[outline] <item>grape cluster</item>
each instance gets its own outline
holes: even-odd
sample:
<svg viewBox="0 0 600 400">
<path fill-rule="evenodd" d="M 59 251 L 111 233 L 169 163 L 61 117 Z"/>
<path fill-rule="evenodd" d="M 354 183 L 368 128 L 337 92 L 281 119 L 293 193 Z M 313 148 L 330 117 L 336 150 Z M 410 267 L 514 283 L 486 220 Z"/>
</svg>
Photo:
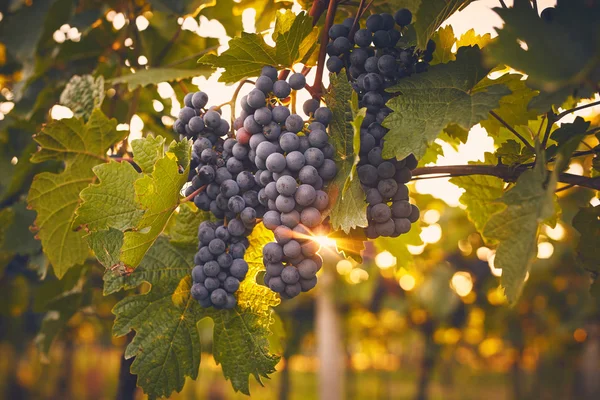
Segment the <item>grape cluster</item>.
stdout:
<svg viewBox="0 0 600 400">
<path fill-rule="evenodd" d="M 199 246 L 194 261 L 192 295 L 203 307 L 232 308 L 237 304 L 234 294 L 247 273 L 248 265 L 243 259 L 248 243 L 248 236 L 266 209 L 257 201 L 259 187 L 252 172 L 255 168 L 248 158 L 249 146 L 238 143 L 234 138 L 222 138 L 229 130 L 229 124 L 222 119 L 219 108 L 210 108 L 204 112 L 209 97 L 203 92 L 187 94 L 183 102 L 187 105 L 182 109 L 174 126 L 175 131 L 186 129 L 186 137 L 196 138 L 193 144 L 190 177 L 191 183 L 186 190 L 186 196 L 198 192 L 192 200 L 200 210 L 209 211 L 217 218 L 217 222 L 205 222 L 200 225 L 198 233 Z M 194 116 L 188 119 L 193 110 Z"/>
<path fill-rule="evenodd" d="M 219 138 L 225 135 L 229 132 L 230 128 L 228 121 L 222 118 L 220 109 L 217 107 L 204 108 L 208 105 L 208 96 L 205 92 L 200 91 L 186 94 L 184 98 L 184 106 L 180 111 L 178 117 L 173 126 L 175 131 L 184 137 L 194 139 L 200 136 L 207 137 L 214 145 Z"/>
<path fill-rule="evenodd" d="M 276 241 L 266 245 L 263 250 L 263 257 L 266 268 L 264 283 L 284 298 L 291 298 L 314 287 L 316 283 L 316 273 L 321 268 L 322 260 L 317 253 L 320 247 L 312 238 L 315 232 L 320 230 L 324 219 L 322 213 L 329 205 L 329 197 L 323 189 L 324 185 L 336 175 L 337 169 L 333 160 L 334 148 L 328 141 L 326 128 L 332 117 L 331 111 L 325 107 L 320 107 L 318 100 L 308 100 L 303 106 L 304 112 L 312 117 L 310 123 L 306 123 L 300 115 L 290 113 L 287 107 L 279 104 L 290 95 L 291 90 L 301 90 L 306 84 L 304 76 L 298 73 L 291 75 L 287 81 L 278 79 L 276 68 L 266 66 L 256 81 L 255 89 L 241 99 L 242 115 L 234 122 L 238 143 L 249 143 L 249 159 L 257 166 L 256 181 L 261 187 L 257 199 L 266 209 L 263 218 L 264 226 L 274 231 Z"/>
<path fill-rule="evenodd" d="M 213 307 L 223 309 L 230 309 L 236 307 L 237 301 L 234 294 L 240 286 L 240 282 L 245 278 L 248 271 L 248 263 L 243 259 L 248 243 L 245 227 L 236 224 L 232 224 L 233 220 L 226 227 L 222 221 L 216 222 L 205 221 L 200 224 L 198 232 L 199 244 L 199 249 L 194 258 L 195 266 L 192 271 L 193 284 L 191 290 L 191 295 L 204 307 Z"/>
<path fill-rule="evenodd" d="M 412 155 L 403 160 L 387 159 L 382 158 L 382 149 L 385 136 L 388 131 L 382 124 L 384 120 L 392 111 L 385 105 L 390 95 L 384 90 L 397 83 L 401 79 L 416 73 L 425 72 L 435 49 L 435 42 L 430 41 L 423 52 L 402 45 L 402 30 L 412 22 L 412 13 L 407 9 L 400 9 L 394 16 L 386 13 L 372 15 L 367 18 L 365 27 L 352 34 L 351 29 L 355 19 L 350 18 L 330 28 L 327 67 L 332 73 L 337 73 L 346 67 L 353 87 L 359 97 L 359 107 L 365 107 L 367 112 L 361 126 L 360 141 L 360 160 L 357 171 L 359 179 L 366 193 L 368 226 L 366 230 L 367 237 L 374 238 L 381 236 L 395 237 L 409 231 L 412 225 L 419 217 L 419 209 L 409 203 L 408 189 L 405 184 L 412 179 L 411 171 L 417 166 L 417 159 Z"/>
</svg>

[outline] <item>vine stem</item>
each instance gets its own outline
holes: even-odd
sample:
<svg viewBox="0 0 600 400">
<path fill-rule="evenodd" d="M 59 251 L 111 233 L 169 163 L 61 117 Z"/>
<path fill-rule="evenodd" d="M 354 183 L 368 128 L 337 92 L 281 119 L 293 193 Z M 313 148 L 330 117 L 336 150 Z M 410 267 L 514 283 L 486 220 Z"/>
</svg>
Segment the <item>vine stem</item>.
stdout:
<svg viewBox="0 0 600 400">
<path fill-rule="evenodd" d="M 499 0 L 500 3 L 503 8 L 508 8 L 504 1 L 505 0 Z"/>
<path fill-rule="evenodd" d="M 329 38 L 328 31 L 333 24 L 337 7 L 337 0 L 330 0 L 328 5 L 325 25 L 323 28 L 320 40 L 319 57 L 318 56 L 317 69 L 314 84 L 313 83 L 311 94 L 320 99 L 322 95 L 323 86 L 322 81 L 324 70 L 324 63 L 326 55 L 326 49 Z"/>
<path fill-rule="evenodd" d="M 511 126 L 505 121 L 496 113 L 493 111 L 488 112 L 512 133 L 523 142 L 525 146 L 533 152 L 535 152 L 535 148 L 520 134 Z"/>
<path fill-rule="evenodd" d="M 207 185 L 204 185 L 190 194 L 190 195 L 185 197 L 180 200 L 180 204 L 183 203 L 193 200 L 196 195 L 197 195 L 206 189 Z"/>
<path fill-rule="evenodd" d="M 522 173 L 529 169 L 527 166 L 518 166 L 514 167 L 503 165 L 453 165 L 449 166 L 435 166 L 418 168 L 413 171 L 413 176 L 418 177 L 435 174 L 445 174 L 437 178 L 444 178 L 456 176 L 477 175 L 482 175 L 495 176 L 500 178 L 507 182 L 515 182 Z M 600 190 L 600 177 L 592 178 L 566 173 L 561 173 L 558 177 L 559 182 L 588 188 L 596 190 Z"/>
<path fill-rule="evenodd" d="M 554 113 L 551 111 L 546 114 L 547 123 L 545 132 L 541 144 L 541 149 L 545 149 L 551 133 L 552 127 L 556 121 Z"/>
</svg>

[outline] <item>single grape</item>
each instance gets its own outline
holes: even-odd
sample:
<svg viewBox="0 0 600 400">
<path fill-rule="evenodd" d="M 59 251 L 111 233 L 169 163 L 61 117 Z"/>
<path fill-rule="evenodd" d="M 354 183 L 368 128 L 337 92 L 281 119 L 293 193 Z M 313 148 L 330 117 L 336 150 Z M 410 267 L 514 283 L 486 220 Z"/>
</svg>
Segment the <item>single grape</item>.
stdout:
<svg viewBox="0 0 600 400">
<path fill-rule="evenodd" d="M 249 106 L 255 109 L 257 109 L 265 106 L 266 101 L 266 97 L 264 92 L 258 89 L 252 89 L 247 96 L 247 100 L 246 100 Z"/>
<path fill-rule="evenodd" d="M 317 209 L 313 207 L 307 207 L 302 210 L 300 218 L 301 223 L 306 226 L 310 228 L 317 227 L 321 223 L 322 219 L 321 213 Z"/>
<path fill-rule="evenodd" d="M 286 98 L 290 95 L 291 91 L 291 88 L 287 81 L 281 80 L 279 80 L 274 83 L 273 88 L 273 94 L 277 97 L 281 99 Z"/>
<path fill-rule="evenodd" d="M 292 197 L 280 195 L 275 201 L 276 206 L 278 211 L 282 213 L 287 213 L 292 211 L 295 207 L 295 201 Z"/>
<path fill-rule="evenodd" d="M 297 283 L 300 277 L 298 270 L 295 267 L 291 266 L 286 266 L 281 272 L 281 279 L 288 285 Z"/>
<path fill-rule="evenodd" d="M 300 215 L 298 211 L 294 210 L 288 213 L 281 213 L 280 216 L 280 221 L 279 225 L 283 224 L 284 225 L 292 229 L 296 227 L 299 224 L 300 220 Z M 264 221 L 264 216 L 263 218 L 263 223 Z M 279 218 L 279 214 L 278 212 L 278 216 Z"/>
<path fill-rule="evenodd" d="M 306 80 L 305 76 L 301 73 L 295 73 L 291 75 L 290 76 L 288 80 L 289 84 L 289 85 L 292 89 L 297 90 L 304 88 L 306 84 Z"/>
<path fill-rule="evenodd" d="M 294 133 L 290 132 L 286 132 L 279 137 L 279 144 L 284 152 L 292 152 L 298 149 L 300 140 L 298 136 Z M 287 162 L 287 156 L 286 159 Z"/>
<path fill-rule="evenodd" d="M 367 29 L 360 29 L 358 30 L 357 30 L 354 36 L 354 40 L 355 44 L 361 47 L 366 47 L 370 46 L 372 39 L 372 32 Z"/>
<path fill-rule="evenodd" d="M 293 115 L 288 116 L 285 121 L 285 126 L 288 131 L 296 133 L 302 130 L 303 126 L 304 126 L 304 122 L 300 116 L 296 114 L 291 114 Z M 316 116 L 316 111 L 315 114 Z"/>
<path fill-rule="evenodd" d="M 270 77 L 263 75 L 259 77 L 258 77 L 255 83 L 256 90 L 257 89 L 261 91 L 265 94 L 267 94 L 272 91 L 273 85 L 273 81 Z"/>
<path fill-rule="evenodd" d="M 263 219 L 263 223 L 267 229 L 274 230 L 280 225 L 282 224 L 282 219 L 281 221 L 280 213 L 276 211 L 268 211 L 264 214 Z"/>
<path fill-rule="evenodd" d="M 314 119 L 318 122 L 322 123 L 324 125 L 328 125 L 331 120 L 333 116 L 333 115 L 330 109 L 326 107 L 320 107 L 315 111 L 314 115 Z"/>
<path fill-rule="evenodd" d="M 179 120 L 185 125 L 186 123 L 187 125 L 190 120 L 190 119 L 196 116 L 196 112 L 193 108 L 189 107 L 183 107 L 180 111 L 178 115 Z"/>
<path fill-rule="evenodd" d="M 290 112 L 288 108 L 283 106 L 277 106 L 273 108 L 272 113 L 272 117 L 275 122 L 280 123 L 280 124 L 285 123 L 286 119 L 290 116 Z"/>
<path fill-rule="evenodd" d="M 326 66 L 329 71 L 333 73 L 338 73 L 342 70 L 344 66 L 344 62 L 337 56 L 330 56 L 327 60 L 326 62 Z M 308 115 L 309 113 L 304 112 Z"/>
<path fill-rule="evenodd" d="M 381 15 L 377 14 L 373 14 L 368 17 L 366 21 L 366 25 L 367 29 L 371 32 L 375 32 L 380 30 L 384 28 L 384 20 Z"/>
<path fill-rule="evenodd" d="M 286 164 L 288 169 L 293 172 L 300 171 L 305 165 L 306 161 L 305 157 L 301 152 L 297 151 L 293 151 L 288 153 L 286 157 Z"/>
<path fill-rule="evenodd" d="M 329 39 L 334 40 L 339 37 L 343 37 L 348 36 L 349 32 L 349 28 L 346 26 L 342 24 L 336 24 L 332 25 L 328 32 L 329 34 Z"/>
<path fill-rule="evenodd" d="M 398 25 L 403 27 L 408 25 L 411 23 L 412 19 L 412 13 L 409 9 L 403 8 L 398 10 L 394 16 L 395 21 Z"/>
<path fill-rule="evenodd" d="M 266 76 L 269 77 L 274 83 L 277 79 L 278 75 L 276 68 L 272 66 L 264 66 L 262 69 L 261 74 L 262 76 Z"/>
<path fill-rule="evenodd" d="M 301 247 L 299 242 L 295 240 L 289 240 L 283 247 L 283 253 L 286 257 L 290 258 L 294 258 L 300 256 L 301 254 Z"/>
<path fill-rule="evenodd" d="M 230 269 L 231 276 L 232 276 L 240 280 L 240 281 L 244 279 L 248 271 L 248 265 L 246 261 L 240 258 L 236 258 L 238 259 L 234 259 Z"/>
<path fill-rule="evenodd" d="M 285 169 L 286 165 L 286 160 L 285 156 L 279 153 L 272 153 L 267 157 L 266 162 L 267 169 L 272 172 L 281 172 Z"/>
</svg>

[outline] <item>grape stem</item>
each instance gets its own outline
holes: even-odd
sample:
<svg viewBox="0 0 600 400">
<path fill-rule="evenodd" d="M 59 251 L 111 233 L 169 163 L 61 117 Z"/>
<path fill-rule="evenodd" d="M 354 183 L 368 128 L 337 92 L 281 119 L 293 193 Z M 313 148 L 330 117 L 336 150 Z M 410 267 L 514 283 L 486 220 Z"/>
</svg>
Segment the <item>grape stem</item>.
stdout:
<svg viewBox="0 0 600 400">
<path fill-rule="evenodd" d="M 524 165 L 514 167 L 505 165 L 452 165 L 450 166 L 435 166 L 418 168 L 413 171 L 413 177 L 419 177 L 418 179 L 424 179 L 420 177 L 434 174 L 444 174 L 435 178 L 444 178 L 456 176 L 481 175 L 495 176 L 502 179 L 506 182 L 515 182 L 521 174 L 530 168 Z M 600 177 L 592 178 L 566 173 L 561 173 L 557 176 L 559 182 L 588 188 L 596 190 L 600 190 Z"/>
<path fill-rule="evenodd" d="M 351 41 L 354 36 L 356 32 L 359 25 L 359 20 L 362 14 L 366 0 L 360 0 L 356 16 L 355 15 L 354 21 L 349 33 L 348 38 Z"/>
<path fill-rule="evenodd" d="M 203 185 L 203 186 L 193 192 L 188 196 L 185 197 L 180 200 L 180 204 L 183 203 L 190 201 L 192 201 L 196 195 L 197 195 L 206 189 L 207 185 Z"/>
<path fill-rule="evenodd" d="M 233 134 L 234 128 L 234 124 L 236 112 L 236 108 L 237 98 L 242 87 L 245 83 L 255 84 L 255 82 L 251 80 L 247 79 L 243 79 L 245 80 L 240 81 L 238 85 L 233 94 L 232 98 L 229 103 L 231 108 L 230 125 L 230 133 Z"/>
<path fill-rule="evenodd" d="M 323 88 L 322 79 L 323 81 L 324 65 L 325 61 L 327 44 L 329 41 L 329 29 L 333 24 L 337 7 L 337 0 L 330 0 L 328 5 L 325 25 L 323 28 L 320 40 L 319 57 L 318 56 L 317 69 L 315 79 L 313 86 L 309 88 L 309 91 L 313 97 L 319 99 L 322 97 Z"/>
<path fill-rule="evenodd" d="M 503 8 L 508 8 L 506 4 L 503 0 L 499 0 L 500 3 Z"/>
</svg>

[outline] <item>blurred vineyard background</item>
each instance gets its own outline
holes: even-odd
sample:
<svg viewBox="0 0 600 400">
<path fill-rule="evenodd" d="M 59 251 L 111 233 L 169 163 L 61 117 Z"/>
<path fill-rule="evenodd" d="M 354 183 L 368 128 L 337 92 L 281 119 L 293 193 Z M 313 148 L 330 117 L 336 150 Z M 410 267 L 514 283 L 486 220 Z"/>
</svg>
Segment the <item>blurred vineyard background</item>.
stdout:
<svg viewBox="0 0 600 400">
<path fill-rule="evenodd" d="M 325 315 L 339 334 L 333 353 L 344 367 L 345 399 L 417 399 L 429 386 L 431 399 L 541 399 L 600 398 L 600 305 L 589 293 L 589 275 L 573 267 L 577 234 L 569 223 L 579 207 L 600 202 L 589 189 L 569 189 L 559 193 L 563 216 L 554 229 L 545 225 L 537 256 L 522 298 L 514 308 L 509 308 L 497 283 L 501 270 L 494 268 L 494 252 L 486 247 L 459 202 L 461 190 L 443 178 L 414 181 L 411 193 L 422 211 L 420 228 L 402 239 L 407 246 L 368 247 L 364 264 L 357 265 L 330 252 L 326 280 L 315 291 L 280 306 L 272 346 L 275 353 L 284 354 L 275 375 L 262 386 L 252 380 L 251 393 L 257 399 L 316 399 L 317 376 L 324 359 L 316 346 L 320 332 L 331 328 L 318 322 Z M 179 110 L 184 91 L 202 89 L 210 94 L 212 105 L 228 101 L 235 87 L 218 83 L 219 71 L 211 75 L 195 65 L 202 53 L 227 49 L 227 40 L 243 31 L 259 32 L 272 30 L 273 15 L 281 7 L 299 12 L 307 1 L 220 0 L 216 3 L 176 1 L 13 0 L 1 2 L 0 14 L 0 205 L 13 207 L 19 218 L 0 242 L 0 399 L 111 399 L 117 393 L 122 355 L 128 339 L 112 337 L 112 308 L 125 293 L 102 297 L 102 269 L 90 262 L 91 275 L 81 311 L 76 313 L 46 355 L 36 345 L 45 339 L 37 335 L 51 299 L 57 295 L 54 275 L 28 228 L 34 217 L 25 208 L 25 198 L 32 176 L 41 170 L 56 171 L 57 165 L 32 165 L 27 160 L 36 147 L 30 137 L 47 121 L 73 116 L 73 110 L 58 101 L 71 75 L 104 75 L 107 91 L 102 110 L 119 121 L 118 129 L 130 131 L 129 141 L 152 132 L 172 139 L 171 126 Z M 212 330 L 208 321 L 201 325 L 203 353 L 198 381 L 187 381 L 182 393 L 172 396 L 176 399 L 240 399 L 246 396 L 234 394 L 211 355 Z M 438 141 L 437 153 L 428 154 L 422 164 L 448 165 L 482 159 L 495 146 L 481 126 L 474 127 L 465 145 Z M 478 34 L 491 33 L 501 22 L 490 9 L 498 5 L 496 1 L 480 0 L 448 20 L 458 37 L 473 27 Z M 160 81 L 142 86 L 119 83 L 119 77 L 151 66 L 189 70 L 178 83 Z M 576 114 L 595 119 L 600 110 L 595 106 Z M 398 7 L 403 1 L 375 2 L 373 8 Z M 64 279 L 76 283 L 82 268 L 74 268 Z M 576 174 L 590 167 L 575 161 L 569 168 Z M 555 2 L 539 1 L 540 9 Z M 338 237 L 340 248 L 350 244 Z"/>
</svg>

